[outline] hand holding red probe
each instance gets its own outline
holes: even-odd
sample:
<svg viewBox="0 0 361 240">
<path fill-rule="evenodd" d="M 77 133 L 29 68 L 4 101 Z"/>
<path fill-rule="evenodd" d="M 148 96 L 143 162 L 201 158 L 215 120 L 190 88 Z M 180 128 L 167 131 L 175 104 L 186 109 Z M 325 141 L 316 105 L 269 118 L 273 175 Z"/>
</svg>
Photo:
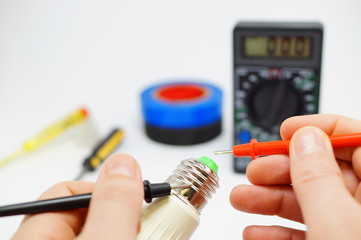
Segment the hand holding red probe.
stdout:
<svg viewBox="0 0 361 240">
<path fill-rule="evenodd" d="M 281 127 L 281 134 L 284 140 L 289 140 L 289 155 L 274 155 L 258 158 L 250 162 L 247 168 L 247 176 L 252 185 L 241 185 L 234 188 L 230 197 L 230 201 L 235 208 L 245 212 L 268 215 L 276 215 L 286 219 L 306 224 L 308 232 L 279 226 L 250 226 L 244 230 L 243 239 L 332 239 L 361 239 L 361 229 L 357 223 L 361 222 L 361 147 L 354 147 L 332 148 L 330 138 L 326 135 L 343 135 L 361 131 L 361 121 L 334 115 L 311 115 L 291 118 L 285 121 Z"/>
</svg>

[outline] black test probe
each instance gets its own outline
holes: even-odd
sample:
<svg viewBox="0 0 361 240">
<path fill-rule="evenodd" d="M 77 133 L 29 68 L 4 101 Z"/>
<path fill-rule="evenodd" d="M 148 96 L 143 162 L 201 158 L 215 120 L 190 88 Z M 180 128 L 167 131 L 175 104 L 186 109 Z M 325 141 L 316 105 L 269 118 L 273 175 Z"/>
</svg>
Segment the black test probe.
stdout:
<svg viewBox="0 0 361 240">
<path fill-rule="evenodd" d="M 84 160 L 83 165 L 83 169 L 79 175 L 74 179 L 76 180 L 80 180 L 83 176 L 85 173 L 94 171 L 116 148 L 120 143 L 124 137 L 124 131 L 118 128 L 115 128 L 115 129 L 111 131 L 107 137 L 103 140 L 95 147 L 90 155 Z"/>
<path fill-rule="evenodd" d="M 63 197 L 43 200 L 22 203 L 4 206 L 0 207 L 0 217 L 10 216 L 14 215 L 31 214 L 41 213 L 48 212 L 60 211 L 83 208 L 87 208 L 89 205 L 91 199 L 92 193 L 83 194 Z M 172 186 L 168 183 L 158 183 L 152 184 L 147 180 L 143 180 L 144 190 L 144 200 L 148 203 L 152 202 L 153 198 L 161 197 L 165 196 L 170 195 L 172 189 L 182 189 L 190 187 L 190 185 L 176 186 Z"/>
</svg>

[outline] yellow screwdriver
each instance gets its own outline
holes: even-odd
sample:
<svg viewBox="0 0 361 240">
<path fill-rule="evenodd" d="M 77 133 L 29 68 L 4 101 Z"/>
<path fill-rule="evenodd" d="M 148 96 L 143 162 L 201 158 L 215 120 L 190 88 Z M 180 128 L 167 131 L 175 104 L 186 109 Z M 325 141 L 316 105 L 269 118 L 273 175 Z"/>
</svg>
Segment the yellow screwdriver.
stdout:
<svg viewBox="0 0 361 240">
<path fill-rule="evenodd" d="M 62 119 L 52 124 L 38 133 L 38 134 L 26 140 L 18 150 L 1 160 L 0 161 L 0 167 L 17 158 L 26 153 L 33 151 L 49 142 L 69 128 L 82 122 L 87 118 L 88 114 L 87 109 L 81 108 L 71 113 Z"/>
<path fill-rule="evenodd" d="M 115 150 L 120 143 L 124 137 L 124 133 L 122 129 L 117 128 L 113 130 L 112 130 L 110 134 L 94 148 L 91 154 L 84 160 L 83 164 L 83 168 L 81 172 L 75 179 L 76 180 L 80 180 L 83 176 L 85 173 L 93 171 Z"/>
</svg>

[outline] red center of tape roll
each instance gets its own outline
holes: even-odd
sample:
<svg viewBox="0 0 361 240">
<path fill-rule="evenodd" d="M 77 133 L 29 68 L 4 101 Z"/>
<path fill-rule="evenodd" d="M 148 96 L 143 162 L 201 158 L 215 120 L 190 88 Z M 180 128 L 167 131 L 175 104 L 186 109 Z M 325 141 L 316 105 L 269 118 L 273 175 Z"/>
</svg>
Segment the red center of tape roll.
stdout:
<svg viewBox="0 0 361 240">
<path fill-rule="evenodd" d="M 173 85 L 171 86 L 165 86 L 158 90 L 158 94 L 157 94 L 162 100 L 174 102 L 185 101 L 192 101 L 200 98 L 204 96 L 207 90 L 200 86 L 194 85 Z"/>
</svg>

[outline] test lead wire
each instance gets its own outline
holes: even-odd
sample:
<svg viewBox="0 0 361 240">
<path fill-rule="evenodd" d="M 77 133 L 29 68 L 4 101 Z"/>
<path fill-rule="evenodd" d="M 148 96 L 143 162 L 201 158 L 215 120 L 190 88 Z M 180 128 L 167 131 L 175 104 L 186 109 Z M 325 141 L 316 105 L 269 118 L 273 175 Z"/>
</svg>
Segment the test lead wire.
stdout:
<svg viewBox="0 0 361 240">
<path fill-rule="evenodd" d="M 86 193 L 84 194 L 76 195 L 57 198 L 35 201 L 16 204 L 4 206 L 0 207 L 0 217 L 10 216 L 14 215 L 31 214 L 59 211 L 69 210 L 83 208 L 88 208 L 92 195 L 92 193 Z M 192 185 L 177 185 L 173 186 L 166 182 L 162 183 L 158 183 L 152 184 L 147 180 L 143 180 L 144 190 L 144 200 L 148 203 L 152 202 L 152 199 L 155 198 L 166 196 L 171 194 L 171 190 L 180 189 L 184 189 L 189 187 Z"/>
</svg>

